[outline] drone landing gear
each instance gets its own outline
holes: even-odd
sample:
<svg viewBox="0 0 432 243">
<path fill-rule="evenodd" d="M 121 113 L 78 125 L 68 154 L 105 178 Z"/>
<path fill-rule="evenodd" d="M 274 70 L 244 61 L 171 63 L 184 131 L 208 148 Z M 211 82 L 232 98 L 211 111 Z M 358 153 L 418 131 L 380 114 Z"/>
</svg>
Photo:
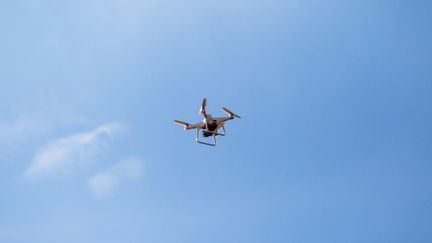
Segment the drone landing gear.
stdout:
<svg viewBox="0 0 432 243">
<path fill-rule="evenodd" d="M 199 133 L 200 129 L 198 128 L 196 131 L 196 142 L 202 144 L 210 146 L 216 146 L 216 136 L 219 135 L 223 136 L 226 134 L 220 134 L 216 132 L 208 131 L 204 130 L 204 132 L 211 134 L 211 135 L 213 138 L 213 143 L 209 143 L 202 141 L 200 141 L 199 137 Z"/>
</svg>

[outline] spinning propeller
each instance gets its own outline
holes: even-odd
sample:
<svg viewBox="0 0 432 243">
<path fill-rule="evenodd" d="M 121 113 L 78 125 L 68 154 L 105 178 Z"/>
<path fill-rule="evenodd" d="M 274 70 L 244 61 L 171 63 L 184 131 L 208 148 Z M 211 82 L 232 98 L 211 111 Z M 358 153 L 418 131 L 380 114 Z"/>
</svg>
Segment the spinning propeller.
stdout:
<svg viewBox="0 0 432 243">
<path fill-rule="evenodd" d="M 204 115 L 206 115 L 206 111 L 205 109 L 207 102 L 206 98 L 204 98 L 202 102 L 202 104 L 199 111 L 199 114 Z"/>
<path fill-rule="evenodd" d="M 187 130 L 189 129 L 190 124 L 186 122 L 177 120 L 174 120 L 174 121 L 177 125 L 184 126 L 184 129 Z"/>
<path fill-rule="evenodd" d="M 234 117 L 241 118 L 240 116 L 234 113 L 227 109 L 228 108 L 223 107 L 222 110 L 224 112 L 230 116 L 230 117 Z"/>
</svg>

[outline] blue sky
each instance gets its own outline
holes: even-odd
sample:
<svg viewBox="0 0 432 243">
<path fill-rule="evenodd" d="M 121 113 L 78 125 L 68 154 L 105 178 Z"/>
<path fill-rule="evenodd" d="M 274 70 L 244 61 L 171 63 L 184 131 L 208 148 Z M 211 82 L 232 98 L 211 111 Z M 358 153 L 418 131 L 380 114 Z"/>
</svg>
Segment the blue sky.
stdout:
<svg viewBox="0 0 432 243">
<path fill-rule="evenodd" d="M 432 4 L 428 1 L 349 1 L 287 0 L 249 1 L 97 0 L 89 1 L 20 0 L 0 2 L 0 242 L 59 242 L 285 242 L 432 242 L 432 108 Z M 195 144 L 193 132 L 186 133 L 172 122 L 173 118 L 193 122 L 201 119 L 197 112 L 203 96 L 208 98 L 208 112 L 221 116 L 220 107 L 225 106 L 244 117 L 227 125 L 228 136 L 219 139 L 217 148 Z"/>
</svg>

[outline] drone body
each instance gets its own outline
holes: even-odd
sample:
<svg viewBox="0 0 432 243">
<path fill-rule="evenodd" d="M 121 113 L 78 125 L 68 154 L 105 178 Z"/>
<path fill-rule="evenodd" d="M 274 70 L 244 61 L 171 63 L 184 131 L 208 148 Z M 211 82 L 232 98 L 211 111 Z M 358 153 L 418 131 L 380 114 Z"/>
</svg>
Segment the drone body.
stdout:
<svg viewBox="0 0 432 243">
<path fill-rule="evenodd" d="M 235 118 L 241 118 L 226 108 L 222 108 L 222 111 L 229 115 L 226 117 L 218 117 L 214 118 L 209 114 L 207 114 L 205 109 L 207 101 L 204 97 L 199 113 L 204 116 L 204 119 L 200 122 L 196 124 L 189 124 L 189 123 L 177 120 L 173 121 L 178 125 L 184 126 L 184 129 L 187 131 L 191 129 L 196 129 L 196 141 L 201 144 L 213 146 L 217 145 L 216 144 L 216 136 L 225 136 L 226 134 L 224 126 L 226 122 Z M 202 142 L 199 138 L 200 130 L 202 130 L 202 137 L 208 137 L 213 136 L 213 143 Z M 224 133 L 223 134 L 218 132 L 219 129 L 222 129 Z"/>
</svg>

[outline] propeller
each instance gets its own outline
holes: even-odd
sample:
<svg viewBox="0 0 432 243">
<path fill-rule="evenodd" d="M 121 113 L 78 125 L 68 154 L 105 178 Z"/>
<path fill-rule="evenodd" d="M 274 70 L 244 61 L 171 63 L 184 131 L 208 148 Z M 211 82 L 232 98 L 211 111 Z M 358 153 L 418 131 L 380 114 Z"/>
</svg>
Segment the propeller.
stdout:
<svg viewBox="0 0 432 243">
<path fill-rule="evenodd" d="M 186 122 L 177 120 L 174 120 L 174 123 L 181 126 L 184 126 L 184 129 L 187 130 L 189 129 L 190 124 Z"/>
<path fill-rule="evenodd" d="M 206 98 L 204 98 L 202 102 L 202 104 L 199 111 L 199 114 L 204 115 L 206 114 L 206 110 L 205 109 L 207 102 Z"/>
<path fill-rule="evenodd" d="M 234 117 L 241 118 L 240 116 L 236 114 L 224 107 L 222 109 L 223 113 L 224 112 L 230 116 L 230 117 Z"/>
</svg>

